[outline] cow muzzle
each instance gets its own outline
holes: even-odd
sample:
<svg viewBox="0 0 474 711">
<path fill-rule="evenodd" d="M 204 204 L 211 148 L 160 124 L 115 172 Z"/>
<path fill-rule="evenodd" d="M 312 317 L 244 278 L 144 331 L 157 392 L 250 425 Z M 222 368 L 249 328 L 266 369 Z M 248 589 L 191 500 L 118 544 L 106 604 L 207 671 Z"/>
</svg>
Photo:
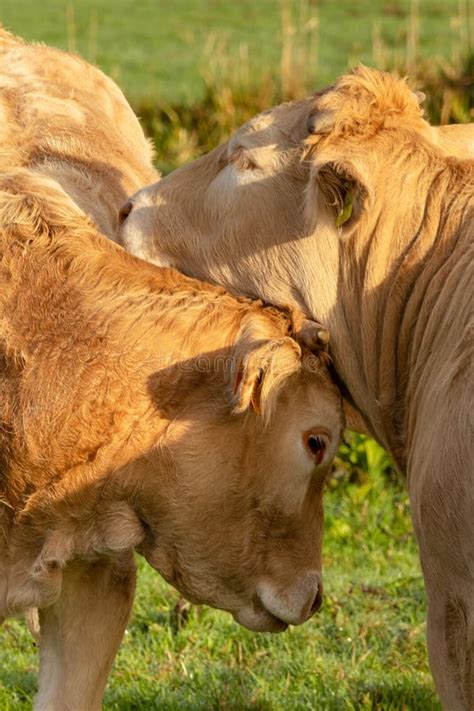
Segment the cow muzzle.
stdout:
<svg viewBox="0 0 474 711">
<path fill-rule="evenodd" d="M 321 575 L 316 571 L 309 571 L 298 577 L 291 586 L 283 588 L 268 579 L 262 580 L 257 586 L 256 595 L 251 606 L 240 609 L 234 616 L 237 622 L 254 631 L 282 632 L 290 625 L 299 625 L 305 623 L 322 605 L 322 586 Z"/>
</svg>

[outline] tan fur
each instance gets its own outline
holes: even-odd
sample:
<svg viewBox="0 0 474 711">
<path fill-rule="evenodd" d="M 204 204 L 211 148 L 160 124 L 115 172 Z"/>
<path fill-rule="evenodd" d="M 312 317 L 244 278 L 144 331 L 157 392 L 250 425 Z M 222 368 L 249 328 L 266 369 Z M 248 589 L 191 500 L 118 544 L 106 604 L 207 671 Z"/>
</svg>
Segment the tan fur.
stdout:
<svg viewBox="0 0 474 711">
<path fill-rule="evenodd" d="M 237 620 L 253 629 L 277 631 L 306 620 L 321 603 L 322 490 L 327 467 L 337 448 L 343 424 L 340 396 L 328 373 L 327 332 L 291 308 L 284 311 L 227 295 L 225 291 L 136 260 L 96 231 L 97 226 L 113 237 L 122 194 L 155 176 L 150 166 L 150 150 L 132 113 L 114 84 L 80 59 L 47 48 L 28 46 L 2 31 L 0 38 L 0 107 L 4 114 L 0 217 L 0 617 L 25 612 L 34 631 L 39 634 L 35 609 L 39 607 L 40 681 L 36 709 L 90 711 L 100 708 L 107 677 L 130 613 L 135 585 L 134 548 L 186 596 L 231 611 Z M 322 459 L 310 449 L 308 437 L 312 433 L 323 442 Z"/>
<path fill-rule="evenodd" d="M 459 159 L 474 154 L 474 126 L 431 128 L 423 117 L 418 98 L 403 80 L 361 67 L 309 101 L 276 108 L 240 130 L 226 145 L 132 197 L 133 209 L 121 228 L 123 243 L 146 258 L 178 265 L 190 273 L 222 283 L 237 292 L 258 295 L 277 303 L 295 303 L 327 325 L 331 332 L 332 355 L 348 399 L 363 419 L 363 426 L 390 451 L 401 470 L 406 472 L 429 603 L 428 632 L 430 660 L 441 701 L 448 711 L 470 711 L 474 704 L 474 486 L 472 460 L 472 258 L 474 174 L 473 161 Z M 237 147 L 246 153 L 246 163 L 253 162 L 252 173 L 225 160 Z M 337 228 L 336 219 L 349 199 L 353 213 Z M 184 205 L 185 196 L 194 184 L 192 206 Z"/>
<path fill-rule="evenodd" d="M 240 621 L 257 629 L 281 629 L 283 624 L 256 602 L 260 579 L 291 595 L 296 580 L 314 581 L 321 564 L 322 484 L 328 463 L 337 450 L 342 424 L 339 395 L 328 374 L 324 352 L 319 358 L 291 338 L 302 319 L 252 301 L 232 299 L 224 291 L 136 260 L 101 235 L 55 182 L 22 168 L 0 176 L 0 355 L 2 370 L 0 393 L 2 424 L 0 435 L 0 616 L 16 614 L 34 607 L 40 608 L 42 662 L 38 708 L 62 708 L 60 698 L 73 698 L 70 708 L 98 709 L 107 675 L 131 607 L 134 573 L 129 554 L 135 547 L 187 597 L 232 611 Z M 328 447 L 322 470 L 303 449 L 304 432 L 323 427 Z M 113 572 L 122 559 L 126 561 L 122 592 Z M 233 372 L 239 365 L 244 370 L 241 383 Z M 300 622 L 311 613 L 306 607 Z"/>
<path fill-rule="evenodd" d="M 116 234 L 118 210 L 129 194 L 148 182 L 159 178 L 152 165 L 153 151 L 125 98 L 114 82 L 97 69 L 76 56 L 45 46 L 27 44 L 0 28 L 0 170 L 5 172 L 12 168 L 25 167 L 55 179 L 85 212 L 93 218 L 99 230 L 111 238 Z"/>
</svg>

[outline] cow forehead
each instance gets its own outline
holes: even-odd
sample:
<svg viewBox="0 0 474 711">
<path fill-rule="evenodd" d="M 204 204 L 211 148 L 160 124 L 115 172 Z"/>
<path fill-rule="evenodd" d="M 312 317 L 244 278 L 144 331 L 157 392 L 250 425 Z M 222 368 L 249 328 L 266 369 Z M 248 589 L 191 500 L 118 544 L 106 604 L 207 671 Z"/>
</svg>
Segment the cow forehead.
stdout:
<svg viewBox="0 0 474 711">
<path fill-rule="evenodd" d="M 296 144 L 305 136 L 307 120 L 314 102 L 312 97 L 301 101 L 284 103 L 260 114 L 250 120 L 239 129 L 229 141 L 232 148 L 239 144 L 245 147 L 258 147 L 272 144 L 276 147 Z"/>
</svg>

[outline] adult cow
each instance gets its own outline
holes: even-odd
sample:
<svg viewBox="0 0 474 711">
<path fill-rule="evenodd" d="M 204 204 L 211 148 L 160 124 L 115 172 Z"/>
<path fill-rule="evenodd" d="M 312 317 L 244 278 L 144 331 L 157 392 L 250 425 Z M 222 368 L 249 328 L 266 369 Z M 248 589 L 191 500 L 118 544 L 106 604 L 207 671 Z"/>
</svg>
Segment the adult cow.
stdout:
<svg viewBox="0 0 474 711">
<path fill-rule="evenodd" d="M 173 263 L 188 272 L 217 281 L 238 292 L 259 295 L 274 303 L 294 303 L 327 324 L 333 334 L 332 353 L 348 399 L 360 415 L 367 430 L 389 450 L 399 467 L 406 475 L 428 597 L 428 642 L 431 666 L 445 710 L 464 711 L 474 708 L 474 485 L 470 415 L 470 362 L 472 351 L 472 258 L 474 163 L 461 157 L 471 151 L 473 129 L 434 129 L 423 119 L 420 99 L 404 82 L 387 74 L 360 67 L 311 100 L 284 105 L 258 116 L 213 152 L 134 196 L 122 209 L 122 241 L 132 252 L 153 261 Z"/>
<path fill-rule="evenodd" d="M 152 164 L 153 151 L 135 115 L 118 86 L 98 69 L 77 56 L 46 46 L 27 43 L 0 28 L 0 172 L 21 167 L 27 168 L 57 181 L 80 208 L 93 218 L 98 229 L 112 239 L 116 237 L 118 210 L 128 195 L 159 176 Z"/>
</svg>

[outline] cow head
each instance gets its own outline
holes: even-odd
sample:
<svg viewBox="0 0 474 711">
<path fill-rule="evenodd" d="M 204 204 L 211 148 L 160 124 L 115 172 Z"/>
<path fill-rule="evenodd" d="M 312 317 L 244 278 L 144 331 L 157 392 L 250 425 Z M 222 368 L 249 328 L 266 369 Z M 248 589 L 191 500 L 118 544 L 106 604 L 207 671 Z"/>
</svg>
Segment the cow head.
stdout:
<svg viewBox="0 0 474 711">
<path fill-rule="evenodd" d="M 334 86 L 315 99 L 308 121 L 307 158 L 311 165 L 307 196 L 307 216 L 312 230 L 319 240 L 322 231 L 329 232 L 344 240 L 351 236 L 362 225 L 362 234 L 371 235 L 374 228 L 369 225 L 371 215 L 375 224 L 381 221 L 380 207 L 376 202 L 382 202 L 385 221 L 392 210 L 392 222 L 383 229 L 378 228 L 388 241 L 397 221 L 405 223 L 412 208 L 412 201 L 405 199 L 404 193 L 412 195 L 420 178 L 416 171 L 423 171 L 422 153 L 430 143 L 431 128 L 423 118 L 422 102 L 425 95 L 410 90 L 405 81 L 383 72 L 376 71 L 360 66 L 351 73 L 343 76 Z M 408 169 L 407 158 L 412 159 Z"/>
<path fill-rule="evenodd" d="M 222 389 L 222 376 L 191 374 L 181 385 L 187 388 L 186 406 L 174 415 L 155 452 L 149 453 L 134 475 L 136 507 L 147 532 L 139 550 L 158 571 L 188 599 L 230 611 L 239 622 L 253 630 L 278 631 L 308 619 L 321 605 L 321 550 L 323 527 L 323 488 L 329 465 L 337 450 L 343 426 L 340 394 L 329 376 L 324 358 L 318 357 L 288 337 L 256 340 L 243 333 L 228 364 L 232 370 L 225 374 L 228 385 Z M 160 404 L 167 383 L 159 377 L 149 385 Z M 210 356 L 211 370 L 220 366 Z"/>
<path fill-rule="evenodd" d="M 294 303 L 329 325 L 329 310 L 337 298 L 328 285 L 337 275 L 337 248 L 330 242 L 316 243 L 314 232 L 315 202 L 311 203 L 310 220 L 306 219 L 306 207 L 311 186 L 310 167 L 317 155 L 316 150 L 308 157 L 307 131 L 329 130 L 329 102 L 334 100 L 334 90 L 330 88 L 303 101 L 283 104 L 261 114 L 244 125 L 227 141 L 203 157 L 175 171 L 160 181 L 137 192 L 122 208 L 120 240 L 127 250 L 147 260 L 160 264 L 172 264 L 185 272 L 223 285 L 237 293 L 258 296 L 277 304 Z M 463 156 L 474 156 L 474 132 L 471 127 L 430 127 L 424 122 L 425 137 L 446 153 Z M 360 96 L 358 108 L 338 81 L 339 109 L 343 107 L 346 123 L 353 110 L 355 120 L 365 100 Z M 362 68 L 342 79 L 342 84 L 352 81 L 370 71 Z M 414 111 L 419 113 L 419 98 L 407 89 L 413 102 Z M 360 143 L 367 157 L 370 152 L 366 133 Z M 388 81 L 389 75 L 373 71 L 382 83 Z M 354 201 L 353 218 L 358 213 L 359 194 Z"/>
<path fill-rule="evenodd" d="M 171 264 L 188 273 L 220 283 L 241 293 L 258 294 L 264 290 L 266 300 L 284 304 L 293 301 L 285 268 L 273 262 L 268 275 L 271 253 L 281 249 L 287 252 L 290 260 L 297 239 L 306 234 L 304 214 L 304 194 L 308 179 L 308 165 L 302 160 L 308 120 L 314 101 L 308 100 L 279 106 L 254 118 L 239 129 L 232 138 L 208 154 L 135 194 L 122 209 L 120 240 L 127 250 L 157 264 Z M 279 293 L 275 286 L 276 280 L 285 293 Z M 261 280 L 263 272 L 270 278 Z"/>
</svg>

